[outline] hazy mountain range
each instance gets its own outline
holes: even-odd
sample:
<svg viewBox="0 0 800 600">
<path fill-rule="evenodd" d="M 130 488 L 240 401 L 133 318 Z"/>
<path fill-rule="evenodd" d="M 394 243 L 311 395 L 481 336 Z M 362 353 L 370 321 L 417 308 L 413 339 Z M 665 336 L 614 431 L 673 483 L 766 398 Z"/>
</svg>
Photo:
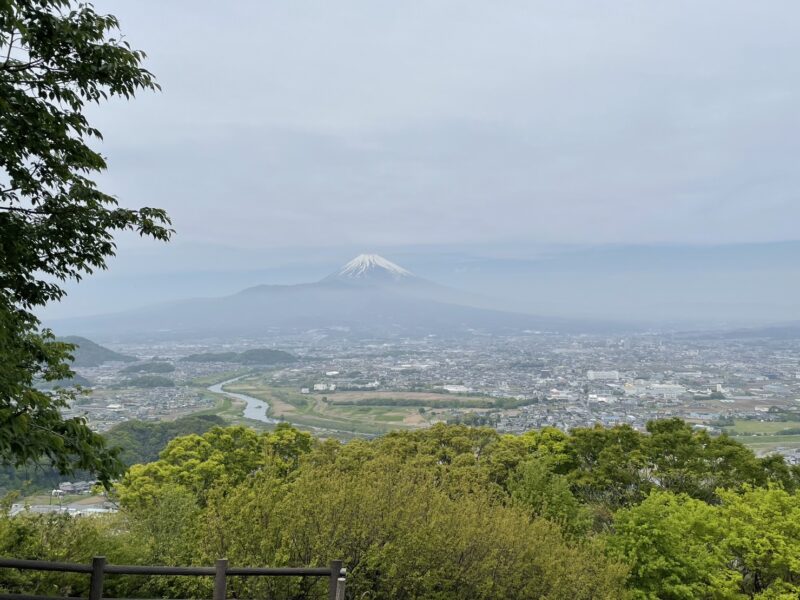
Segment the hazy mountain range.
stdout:
<svg viewBox="0 0 800 600">
<path fill-rule="evenodd" d="M 300 332 L 315 329 L 337 330 L 358 335 L 400 334 L 404 335 L 455 334 L 476 331 L 507 333 L 534 330 L 579 332 L 611 330 L 615 325 L 591 321 L 542 317 L 475 306 L 483 301 L 480 296 L 467 294 L 414 275 L 408 270 L 378 255 L 364 254 L 358 256 L 333 273 L 315 282 L 290 285 L 258 285 L 224 297 L 189 299 L 110 314 L 65 320 L 57 324 L 60 330 L 74 331 L 102 339 L 111 337 L 134 338 L 169 338 L 257 336 L 275 332 Z"/>
<path fill-rule="evenodd" d="M 745 327 L 800 319 L 800 242 L 783 242 L 697 246 L 677 245 L 563 246 L 524 244 L 380 248 L 376 251 L 423 278 L 472 296 L 467 304 L 500 310 L 566 318 L 644 322 L 660 326 L 667 324 L 681 328 Z M 151 244 L 133 248 L 121 248 L 109 271 L 98 273 L 68 287 L 69 294 L 64 302 L 49 306 L 42 315 L 49 324 L 57 319 L 123 311 L 149 305 L 195 297 L 222 297 L 259 284 L 284 285 L 319 281 L 361 250 L 357 248 L 246 249 L 175 242 L 167 245 Z"/>
</svg>

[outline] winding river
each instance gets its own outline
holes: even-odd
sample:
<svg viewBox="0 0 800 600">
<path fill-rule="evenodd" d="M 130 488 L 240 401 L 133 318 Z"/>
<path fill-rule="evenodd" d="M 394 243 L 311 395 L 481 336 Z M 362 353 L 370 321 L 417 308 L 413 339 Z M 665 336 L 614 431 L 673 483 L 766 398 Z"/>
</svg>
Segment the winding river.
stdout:
<svg viewBox="0 0 800 600">
<path fill-rule="evenodd" d="M 269 404 L 264 401 L 245 394 L 231 392 L 224 390 L 224 386 L 237 381 L 244 376 L 240 376 L 208 387 L 208 391 L 217 394 L 221 394 L 246 403 L 243 415 L 246 418 L 272 424 L 278 423 L 278 420 L 267 416 L 267 412 L 269 408 Z"/>
<path fill-rule="evenodd" d="M 222 388 L 227 385 L 246 377 L 246 375 L 242 375 L 210 386 L 206 389 L 212 393 L 224 395 L 229 397 L 247 403 L 242 416 L 248 419 L 251 419 L 271 424 L 276 424 L 281 421 L 267 416 L 269 404 L 263 400 L 244 394 L 226 391 Z M 339 433 L 348 435 L 352 435 L 351 431 L 319 427 L 310 425 L 304 425 L 303 428 L 322 433 Z M 374 437 L 374 434 L 364 434 L 364 437 Z"/>
</svg>

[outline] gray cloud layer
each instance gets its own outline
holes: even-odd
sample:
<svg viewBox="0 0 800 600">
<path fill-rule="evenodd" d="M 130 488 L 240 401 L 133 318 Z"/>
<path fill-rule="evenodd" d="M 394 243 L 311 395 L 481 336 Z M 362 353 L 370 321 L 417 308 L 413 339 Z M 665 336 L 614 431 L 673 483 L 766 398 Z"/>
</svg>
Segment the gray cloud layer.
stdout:
<svg viewBox="0 0 800 600">
<path fill-rule="evenodd" d="M 351 245 L 490 242 L 502 239 L 551 242 L 717 242 L 797 239 L 800 138 L 800 5 L 795 0 L 674 2 L 602 1 L 505 1 L 433 0 L 424 2 L 352 1 L 123 2 L 98 0 L 97 9 L 117 14 L 130 41 L 150 54 L 149 66 L 163 84 L 164 93 L 99 108 L 95 117 L 107 140 L 103 147 L 112 164 L 105 183 L 127 203 L 164 206 L 171 211 L 182 239 L 254 246 Z"/>
</svg>

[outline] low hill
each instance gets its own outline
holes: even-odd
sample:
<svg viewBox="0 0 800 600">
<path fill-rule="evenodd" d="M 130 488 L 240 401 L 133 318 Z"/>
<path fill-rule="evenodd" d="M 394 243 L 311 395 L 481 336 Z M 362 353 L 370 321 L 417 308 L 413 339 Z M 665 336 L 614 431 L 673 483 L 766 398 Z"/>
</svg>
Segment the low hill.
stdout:
<svg viewBox="0 0 800 600">
<path fill-rule="evenodd" d="M 121 459 L 126 465 L 151 462 L 157 459 L 159 454 L 171 439 L 191 434 L 202 434 L 216 426 L 224 426 L 225 422 L 221 417 L 214 415 L 190 415 L 172 421 L 151 423 L 133 420 L 115 425 L 110 430 L 103 434 L 110 446 L 117 446 L 122 448 Z"/>
<path fill-rule="evenodd" d="M 41 380 L 37 383 L 36 388 L 44 390 L 49 390 L 56 387 L 67 388 L 78 386 L 86 388 L 93 386 L 92 382 L 86 378 L 76 373 L 71 379 L 61 379 L 53 381 L 45 381 Z"/>
<path fill-rule="evenodd" d="M 58 337 L 58 341 L 66 342 L 77 346 L 73 352 L 74 360 L 71 366 L 80 367 L 92 367 L 99 366 L 108 362 L 132 362 L 136 360 L 134 357 L 128 356 L 114 351 L 98 344 L 86 338 L 77 336 Z"/>
<path fill-rule="evenodd" d="M 207 363 L 215 362 L 232 363 L 247 365 L 257 365 L 261 366 L 295 362 L 299 359 L 291 354 L 281 350 L 265 349 L 252 349 L 240 353 L 232 352 L 210 353 L 204 353 L 192 354 L 185 357 L 181 360 L 186 362 Z"/>
<path fill-rule="evenodd" d="M 172 379 L 158 375 L 142 375 L 144 376 L 137 377 L 121 382 L 117 387 L 151 388 L 164 387 L 174 387 L 175 383 Z"/>
<path fill-rule="evenodd" d="M 298 360 L 295 356 L 284 351 L 268 349 L 252 349 L 242 352 L 238 357 L 238 362 L 249 365 L 268 365 L 281 363 L 294 362 Z"/>
<path fill-rule="evenodd" d="M 210 352 L 208 353 L 198 353 L 189 355 L 181 359 L 183 362 L 195 362 L 199 363 L 214 362 L 237 362 L 239 354 L 235 352 L 224 352 L 214 353 Z"/>
<path fill-rule="evenodd" d="M 169 373 L 175 371 L 175 366 L 167 362 L 152 361 L 150 362 L 138 363 L 127 366 L 120 371 L 122 373 Z"/>
<path fill-rule="evenodd" d="M 122 448 L 120 458 L 126 466 L 154 461 L 171 440 L 177 437 L 193 434 L 202 435 L 214 427 L 226 425 L 224 419 L 215 415 L 188 415 L 172 421 L 160 422 L 127 421 L 116 425 L 103 434 L 109 446 Z M 42 463 L 28 465 L 18 468 L 0 465 L 0 495 L 13 490 L 40 491 L 51 490 L 67 479 L 72 481 L 92 479 L 92 473 L 80 470 L 68 476 L 60 474 L 51 466 Z"/>
</svg>

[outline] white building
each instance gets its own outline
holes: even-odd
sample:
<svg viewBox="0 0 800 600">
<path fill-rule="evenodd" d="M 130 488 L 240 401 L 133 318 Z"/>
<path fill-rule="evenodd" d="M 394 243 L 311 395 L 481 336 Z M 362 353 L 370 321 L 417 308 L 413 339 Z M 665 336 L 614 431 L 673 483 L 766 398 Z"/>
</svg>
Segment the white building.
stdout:
<svg viewBox="0 0 800 600">
<path fill-rule="evenodd" d="M 650 386 L 650 391 L 654 396 L 666 399 L 676 399 L 681 395 L 686 392 L 686 388 L 680 385 L 674 384 L 654 384 Z"/>
<path fill-rule="evenodd" d="M 586 374 L 587 379 L 591 381 L 615 381 L 619 380 L 619 372 L 615 370 L 607 371 L 602 371 L 588 370 Z"/>
<path fill-rule="evenodd" d="M 472 390 L 466 386 L 462 385 L 454 384 L 449 384 L 442 386 L 442 389 L 450 393 L 466 393 Z"/>
</svg>

